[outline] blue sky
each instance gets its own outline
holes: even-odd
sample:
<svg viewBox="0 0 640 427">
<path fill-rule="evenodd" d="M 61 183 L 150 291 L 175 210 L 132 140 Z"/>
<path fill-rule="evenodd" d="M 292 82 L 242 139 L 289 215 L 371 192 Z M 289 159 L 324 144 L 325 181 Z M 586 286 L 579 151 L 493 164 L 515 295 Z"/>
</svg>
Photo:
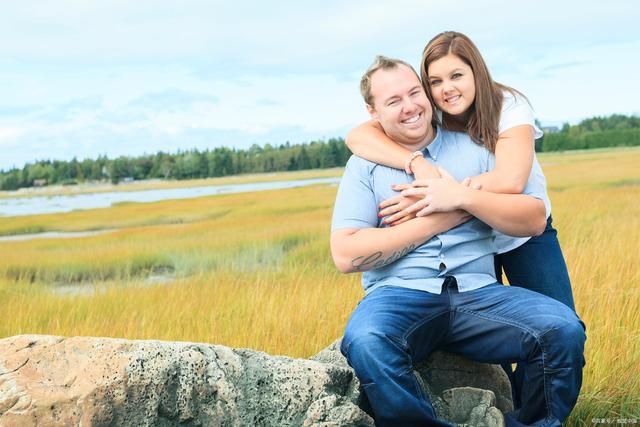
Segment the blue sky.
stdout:
<svg viewBox="0 0 640 427">
<path fill-rule="evenodd" d="M 358 91 L 358 79 L 377 53 L 398 57 L 417 65 L 424 44 L 442 30 L 459 30 L 470 36 L 481 50 L 495 79 L 527 94 L 543 124 L 575 123 L 583 118 L 614 113 L 640 114 L 638 99 L 640 95 L 640 7 L 633 1 L 542 1 L 534 2 L 397 0 L 393 2 L 369 0 L 300 2 L 296 1 L 155 1 L 26 0 L 3 3 L 0 19 L 0 170 L 38 159 L 62 159 L 125 155 L 225 146 L 243 148 L 256 144 L 296 143 L 344 135 L 348 129 L 368 118 Z"/>
</svg>

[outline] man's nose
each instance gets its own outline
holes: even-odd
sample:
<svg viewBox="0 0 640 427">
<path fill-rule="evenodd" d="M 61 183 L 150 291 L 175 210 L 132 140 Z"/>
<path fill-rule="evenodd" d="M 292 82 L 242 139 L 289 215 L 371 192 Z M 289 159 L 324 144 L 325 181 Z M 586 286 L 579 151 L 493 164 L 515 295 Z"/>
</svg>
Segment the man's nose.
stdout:
<svg viewBox="0 0 640 427">
<path fill-rule="evenodd" d="M 406 113 L 406 111 L 411 111 L 415 110 L 417 106 L 416 105 L 411 98 L 408 97 L 403 99 L 403 109 Z"/>
</svg>

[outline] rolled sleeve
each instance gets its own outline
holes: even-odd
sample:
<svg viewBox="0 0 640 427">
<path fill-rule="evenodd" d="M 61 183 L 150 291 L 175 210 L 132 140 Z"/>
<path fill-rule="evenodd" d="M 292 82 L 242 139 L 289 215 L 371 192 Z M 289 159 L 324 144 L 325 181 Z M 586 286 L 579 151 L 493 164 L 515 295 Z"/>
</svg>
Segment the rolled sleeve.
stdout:
<svg viewBox="0 0 640 427">
<path fill-rule="evenodd" d="M 332 232 L 340 229 L 351 228 L 355 228 L 359 229 L 377 227 L 378 223 L 377 213 L 378 209 L 375 194 L 372 187 L 370 178 L 372 169 L 370 163 L 356 156 L 352 156 L 347 163 L 344 173 L 339 186 L 334 207 L 331 230 Z"/>
</svg>

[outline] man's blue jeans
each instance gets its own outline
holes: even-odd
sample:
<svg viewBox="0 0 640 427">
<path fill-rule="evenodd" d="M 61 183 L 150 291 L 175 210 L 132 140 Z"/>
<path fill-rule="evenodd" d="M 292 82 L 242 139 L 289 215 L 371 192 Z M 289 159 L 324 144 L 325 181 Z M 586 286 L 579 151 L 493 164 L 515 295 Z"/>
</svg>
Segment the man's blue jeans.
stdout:
<svg viewBox="0 0 640 427">
<path fill-rule="evenodd" d="M 450 425 L 437 420 L 432 406 L 414 374 L 413 363 L 426 358 L 433 350 L 442 349 L 477 361 L 492 363 L 518 362 L 522 364 L 525 377 L 521 392 L 522 406 L 518 411 L 507 415 L 507 425 L 534 425 L 557 426 L 568 416 L 576 402 L 581 387 L 585 334 L 583 325 L 574 312 L 566 306 L 550 298 L 525 289 L 493 284 L 473 291 L 458 293 L 455 277 L 447 277 L 440 295 L 417 290 L 388 286 L 374 290 L 361 301 L 348 322 L 342 343 L 341 350 L 356 373 L 371 405 L 378 426 L 403 426 Z"/>
<path fill-rule="evenodd" d="M 533 237 L 521 246 L 503 254 L 495 255 L 495 269 L 498 282 L 502 283 L 502 269 L 513 286 L 522 287 L 548 296 L 563 303 L 575 311 L 575 307 L 570 280 L 566 264 L 557 236 L 557 232 L 552 224 L 552 217 L 548 216 L 547 225 L 543 234 Z M 516 408 L 520 407 L 521 401 L 518 391 L 522 388 L 523 374 L 519 367 L 513 372 L 511 365 L 507 363 L 502 365 L 510 379 L 513 390 L 513 400 Z"/>
</svg>

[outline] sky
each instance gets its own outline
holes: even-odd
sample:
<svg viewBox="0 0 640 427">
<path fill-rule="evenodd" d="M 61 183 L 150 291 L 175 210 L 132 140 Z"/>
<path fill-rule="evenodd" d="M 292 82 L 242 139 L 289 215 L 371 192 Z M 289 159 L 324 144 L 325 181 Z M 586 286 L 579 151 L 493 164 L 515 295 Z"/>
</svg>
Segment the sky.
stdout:
<svg viewBox="0 0 640 427">
<path fill-rule="evenodd" d="M 640 115 L 640 8 L 633 0 L 583 1 L 488 1 L 468 0 L 322 1 L 110 0 L 3 1 L 0 19 L 0 169 L 5 170 L 41 159 L 78 159 L 197 149 L 305 142 L 344 136 L 349 129 L 369 118 L 358 90 L 359 78 L 377 54 L 400 58 L 418 66 L 421 52 L 428 40 L 441 31 L 454 30 L 467 34 L 479 47 L 495 80 L 514 87 L 528 96 L 542 125 L 557 125 L 615 113 Z"/>
</svg>

